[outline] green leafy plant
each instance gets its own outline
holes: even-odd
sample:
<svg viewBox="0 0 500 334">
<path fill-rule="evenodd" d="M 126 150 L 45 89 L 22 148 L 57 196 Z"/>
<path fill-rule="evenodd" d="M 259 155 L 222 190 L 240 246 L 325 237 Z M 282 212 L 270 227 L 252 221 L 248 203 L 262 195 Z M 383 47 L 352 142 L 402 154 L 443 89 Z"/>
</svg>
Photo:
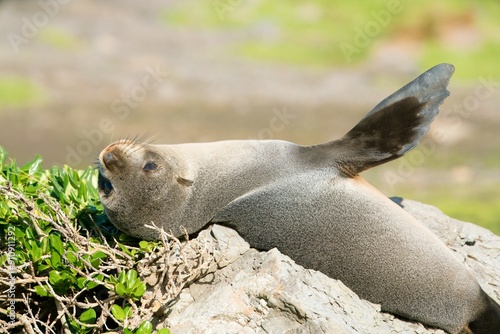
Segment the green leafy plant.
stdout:
<svg viewBox="0 0 500 334">
<path fill-rule="evenodd" d="M 130 306 L 129 305 L 123 308 L 116 304 L 114 304 L 113 306 L 112 304 L 111 311 L 112 313 L 115 318 L 120 321 L 124 321 L 132 316 L 132 310 Z"/>
<path fill-rule="evenodd" d="M 96 313 L 94 309 L 88 309 L 82 313 L 78 318 L 79 322 L 74 321 L 76 320 L 70 319 L 69 322 L 70 328 L 71 328 L 73 332 L 78 333 L 84 334 L 88 333 L 93 329 L 90 327 L 85 326 L 89 324 L 94 324 L 96 320 Z"/>
<path fill-rule="evenodd" d="M 18 166 L 14 160 L 8 161 L 7 153 L 0 145 L 0 326 L 10 332 L 51 332 L 96 333 L 105 330 L 120 331 L 128 333 L 154 333 L 152 322 L 141 320 L 153 317 L 152 307 L 142 298 L 148 289 L 136 267 L 156 265 L 155 261 L 147 260 L 153 252 L 167 254 L 172 245 L 164 242 L 144 242 L 123 235 L 108 221 L 103 211 L 97 188 L 97 171 L 91 167 L 84 170 L 75 170 L 67 166 L 43 170 L 40 155 L 24 166 Z M 162 328 L 155 333 L 168 334 L 168 329 Z M 157 293 L 158 287 L 152 286 L 150 293 Z M 170 269 L 164 266 L 159 272 Z M 158 255 L 153 259 L 162 259 Z M 168 298 L 175 298 L 174 293 Z"/>
<path fill-rule="evenodd" d="M 138 279 L 137 271 L 133 270 L 122 271 L 119 275 L 116 281 L 110 277 L 110 281 L 114 281 L 115 291 L 119 296 L 135 299 L 139 299 L 143 295 L 146 290 L 145 284 Z"/>
</svg>

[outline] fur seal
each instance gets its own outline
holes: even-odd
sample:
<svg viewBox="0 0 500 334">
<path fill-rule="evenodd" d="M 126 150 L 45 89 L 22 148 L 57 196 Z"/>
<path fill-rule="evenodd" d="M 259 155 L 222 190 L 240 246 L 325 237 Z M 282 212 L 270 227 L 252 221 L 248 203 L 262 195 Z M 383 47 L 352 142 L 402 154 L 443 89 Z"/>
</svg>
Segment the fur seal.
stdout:
<svg viewBox="0 0 500 334">
<path fill-rule="evenodd" d="M 124 232 L 139 238 L 150 239 L 158 238 L 157 232 L 144 226 L 152 223 L 181 236 L 180 224 L 193 234 L 212 222 L 234 227 L 255 249 L 268 250 L 275 247 L 305 267 L 315 269 L 342 281 L 363 298 L 381 304 L 382 310 L 454 333 L 500 333 L 500 306 L 482 290 L 479 284 L 446 246 L 424 226 L 360 177 L 359 172 L 400 157 L 417 145 L 438 112 L 438 107 L 449 94 L 446 87 L 454 70 L 452 65 L 442 64 L 432 68 L 381 102 L 341 139 L 314 146 L 300 146 L 290 142 L 274 140 L 247 140 L 192 144 L 154 145 L 127 140 L 118 141 L 105 148 L 99 156 L 99 188 L 105 211 L 111 222 Z"/>
</svg>

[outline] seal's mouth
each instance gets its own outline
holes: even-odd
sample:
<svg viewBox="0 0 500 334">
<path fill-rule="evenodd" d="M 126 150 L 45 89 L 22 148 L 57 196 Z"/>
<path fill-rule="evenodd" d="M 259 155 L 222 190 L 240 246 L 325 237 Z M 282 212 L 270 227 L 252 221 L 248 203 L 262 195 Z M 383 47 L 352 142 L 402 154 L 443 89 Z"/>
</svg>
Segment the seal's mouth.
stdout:
<svg viewBox="0 0 500 334">
<path fill-rule="evenodd" d="M 100 153 L 98 162 L 97 167 L 99 171 L 98 182 L 98 186 L 100 193 L 102 197 L 109 197 L 114 191 L 114 187 L 110 179 L 106 175 L 120 169 L 123 165 L 123 146 L 127 147 L 127 145 L 130 145 L 129 141 L 119 141 L 109 145 Z"/>
<path fill-rule="evenodd" d="M 98 167 L 99 172 L 98 179 L 98 187 L 101 193 L 104 197 L 107 197 L 111 195 L 114 189 L 112 183 L 108 178 L 104 176 L 103 172 L 103 168 L 101 164 L 99 162 Z"/>
</svg>

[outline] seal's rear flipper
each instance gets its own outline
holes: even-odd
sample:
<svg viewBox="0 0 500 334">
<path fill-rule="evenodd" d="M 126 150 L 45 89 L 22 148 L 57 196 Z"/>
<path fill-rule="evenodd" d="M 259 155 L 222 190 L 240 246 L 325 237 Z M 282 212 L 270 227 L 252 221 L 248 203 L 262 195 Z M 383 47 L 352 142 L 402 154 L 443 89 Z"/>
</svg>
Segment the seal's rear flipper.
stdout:
<svg viewBox="0 0 500 334">
<path fill-rule="evenodd" d="M 446 88 L 455 68 L 449 64 L 441 64 L 432 68 L 382 101 L 371 111 L 351 130 L 340 140 L 320 145 L 325 148 L 330 149 L 334 148 L 335 158 L 341 170 L 348 176 L 353 176 L 369 168 L 397 158 L 416 146 L 424 134 L 428 131 L 430 124 L 438 113 L 438 107 L 449 94 Z"/>
<path fill-rule="evenodd" d="M 469 325 L 469 330 L 476 334 L 491 334 L 500 333 L 500 305 L 490 297 L 486 293 L 482 292 L 486 307 L 483 309 Z"/>
</svg>

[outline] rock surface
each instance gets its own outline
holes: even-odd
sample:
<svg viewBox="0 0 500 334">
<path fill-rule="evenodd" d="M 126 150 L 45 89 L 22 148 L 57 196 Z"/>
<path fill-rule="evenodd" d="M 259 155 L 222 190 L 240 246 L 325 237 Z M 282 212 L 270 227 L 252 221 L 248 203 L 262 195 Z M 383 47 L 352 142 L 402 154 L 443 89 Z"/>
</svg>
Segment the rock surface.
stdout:
<svg viewBox="0 0 500 334">
<path fill-rule="evenodd" d="M 228 228 L 216 225 L 200 233 L 197 242 L 217 243 L 218 251 L 213 260 L 217 263 L 208 274 L 182 290 L 174 304 L 165 310 L 165 314 L 156 320 L 171 329 L 173 333 L 358 333 L 445 333 L 441 330 L 426 328 L 421 324 L 408 321 L 380 311 L 380 306 L 361 299 L 341 282 L 316 271 L 303 268 L 275 249 L 263 253 L 253 249 L 234 231 Z M 470 268 L 486 292 L 498 301 L 500 297 L 500 238 L 484 228 L 448 217 L 434 207 L 413 201 L 393 199 L 442 239 L 465 265 Z"/>
</svg>

